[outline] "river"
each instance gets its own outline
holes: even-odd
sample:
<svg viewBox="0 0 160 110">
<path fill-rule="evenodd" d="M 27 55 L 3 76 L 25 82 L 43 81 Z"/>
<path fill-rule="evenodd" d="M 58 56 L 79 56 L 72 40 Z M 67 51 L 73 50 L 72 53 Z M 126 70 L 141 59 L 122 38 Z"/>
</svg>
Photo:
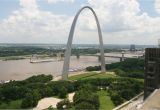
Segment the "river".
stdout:
<svg viewBox="0 0 160 110">
<path fill-rule="evenodd" d="M 40 63 L 30 63 L 30 60 L 28 59 L 25 59 L 21 60 L 14 60 L 4 61 L 0 61 L 0 80 L 22 80 L 31 76 L 41 74 L 50 74 L 54 76 L 56 75 L 60 75 L 62 70 L 63 65 L 63 61 L 46 62 Z M 98 58 L 93 56 L 80 56 L 80 59 L 75 58 L 77 57 L 72 56 L 70 62 L 70 69 L 82 69 L 88 66 L 90 66 L 99 65 Z M 111 63 L 120 61 L 118 60 L 120 59 L 111 58 L 107 58 L 106 63 Z"/>
<path fill-rule="evenodd" d="M 24 59 L 22 60 L 14 60 L 4 61 L 0 61 L 0 81 L 3 80 L 22 80 L 34 75 L 43 74 L 50 74 L 54 76 L 61 75 L 63 65 L 63 61 L 46 62 L 40 63 L 30 63 L 30 60 L 28 59 Z M 98 62 L 98 57 L 92 56 L 80 56 L 80 59 L 78 59 L 74 56 L 72 56 L 70 62 L 70 69 L 83 69 L 87 67 L 87 66 L 91 66 L 100 65 L 100 62 Z M 111 63 L 118 62 L 121 60 L 117 58 L 111 58 L 105 57 L 106 61 L 104 61 L 108 64 Z M 140 56 L 143 54 L 139 53 L 141 54 L 137 53 L 139 54 L 128 53 L 130 54 L 125 54 L 125 57 L 129 57 Z M 107 53 L 104 55 L 113 56 L 122 56 L 122 54 L 120 53 Z M 56 60 L 55 58 L 54 60 Z"/>
</svg>

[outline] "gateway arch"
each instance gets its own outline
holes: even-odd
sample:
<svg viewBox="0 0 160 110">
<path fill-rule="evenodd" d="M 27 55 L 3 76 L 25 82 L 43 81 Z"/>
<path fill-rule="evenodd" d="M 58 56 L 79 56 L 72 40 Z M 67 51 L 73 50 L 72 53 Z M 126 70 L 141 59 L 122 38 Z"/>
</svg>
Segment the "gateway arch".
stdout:
<svg viewBox="0 0 160 110">
<path fill-rule="evenodd" d="M 89 9 L 93 14 L 95 18 L 98 30 L 99 39 L 100 47 L 100 51 L 101 57 L 100 55 L 101 59 L 101 71 L 103 72 L 107 71 L 105 69 L 105 63 L 104 52 L 103 43 L 102 34 L 100 26 L 98 19 L 98 17 L 97 17 L 95 12 L 91 7 L 87 6 L 86 6 L 82 8 L 81 8 L 77 13 L 72 23 L 72 25 L 70 31 L 68 40 L 66 49 L 65 54 L 64 62 L 63 66 L 62 75 L 62 80 L 67 80 L 68 78 L 69 69 L 70 61 L 71 52 L 72 44 L 73 37 L 76 24 L 78 18 L 81 12 L 85 9 Z"/>
</svg>

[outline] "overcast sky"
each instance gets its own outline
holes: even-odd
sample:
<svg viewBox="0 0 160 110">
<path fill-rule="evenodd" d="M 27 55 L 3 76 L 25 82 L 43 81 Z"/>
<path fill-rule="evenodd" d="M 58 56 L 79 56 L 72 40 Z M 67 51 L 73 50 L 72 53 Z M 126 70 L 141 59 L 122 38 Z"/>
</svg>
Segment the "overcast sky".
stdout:
<svg viewBox="0 0 160 110">
<path fill-rule="evenodd" d="M 156 45 L 158 40 L 160 37 L 160 0 L 0 0 L 0 43 L 57 43 L 59 44 L 66 43 L 72 22 L 75 15 L 78 10 L 82 7 L 86 5 L 90 6 L 94 9 L 98 16 L 102 31 L 103 39 L 105 44 L 152 44 Z M 77 24 L 74 37 L 74 43 L 85 44 L 97 44 L 98 42 L 97 28 L 95 22 L 95 20 L 90 10 L 85 9 L 82 13 L 79 18 Z"/>
</svg>

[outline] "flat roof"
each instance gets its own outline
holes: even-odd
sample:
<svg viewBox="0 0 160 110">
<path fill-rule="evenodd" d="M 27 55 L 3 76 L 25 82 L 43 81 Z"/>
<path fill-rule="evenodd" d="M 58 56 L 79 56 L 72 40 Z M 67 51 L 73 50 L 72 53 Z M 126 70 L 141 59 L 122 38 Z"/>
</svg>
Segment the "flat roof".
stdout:
<svg viewBox="0 0 160 110">
<path fill-rule="evenodd" d="M 144 102 L 140 110 L 160 110 L 160 89 L 156 89 Z"/>
</svg>

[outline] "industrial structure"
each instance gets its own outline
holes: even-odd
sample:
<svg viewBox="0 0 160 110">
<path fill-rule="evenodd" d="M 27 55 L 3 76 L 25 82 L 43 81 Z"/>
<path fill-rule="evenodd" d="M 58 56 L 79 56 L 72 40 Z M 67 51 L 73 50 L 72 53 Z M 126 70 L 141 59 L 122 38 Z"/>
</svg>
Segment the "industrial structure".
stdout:
<svg viewBox="0 0 160 110">
<path fill-rule="evenodd" d="M 82 8 L 81 8 L 76 15 L 73 21 L 70 31 L 68 40 L 66 49 L 65 54 L 64 62 L 63 67 L 62 76 L 62 80 L 66 80 L 68 79 L 68 75 L 70 62 L 71 50 L 72 46 L 72 42 L 75 28 L 77 20 L 80 14 L 84 9 L 88 9 L 91 10 L 91 11 L 93 14 L 95 18 L 98 30 L 99 40 L 100 45 L 101 61 L 101 71 L 104 72 L 105 72 L 105 63 L 104 52 L 103 43 L 102 34 L 100 26 L 98 19 L 98 17 L 97 17 L 95 12 L 91 7 L 87 6 L 86 6 Z"/>
<path fill-rule="evenodd" d="M 144 93 L 144 99 L 145 99 L 156 89 L 160 88 L 160 48 L 146 48 L 145 53 L 145 78 Z"/>
</svg>

